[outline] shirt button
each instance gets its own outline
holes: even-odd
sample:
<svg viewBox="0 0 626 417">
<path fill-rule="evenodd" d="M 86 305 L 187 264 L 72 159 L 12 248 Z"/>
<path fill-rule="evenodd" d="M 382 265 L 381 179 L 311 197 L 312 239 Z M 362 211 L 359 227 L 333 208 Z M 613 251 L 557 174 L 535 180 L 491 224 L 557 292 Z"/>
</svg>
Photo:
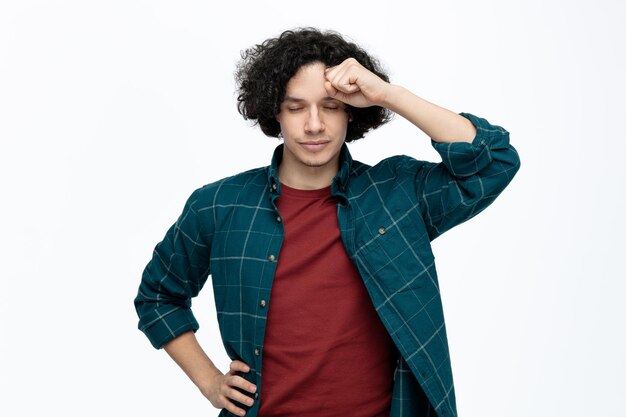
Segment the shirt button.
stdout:
<svg viewBox="0 0 626 417">
<path fill-rule="evenodd" d="M 259 348 L 255 348 L 254 353 L 256 356 L 260 356 L 260 350 Z"/>
<path fill-rule="evenodd" d="M 379 234 L 385 234 L 386 230 L 384 227 L 380 227 L 378 230 Z"/>
<path fill-rule="evenodd" d="M 278 216 L 277 215 L 276 220 L 279 224 L 281 222 L 281 218 L 282 217 Z"/>
<path fill-rule="evenodd" d="M 262 299 L 260 302 L 260 306 L 262 307 L 266 307 L 266 303 L 267 304 L 265 299 Z"/>
<path fill-rule="evenodd" d="M 270 262 L 274 262 L 275 261 L 275 257 L 272 253 L 271 255 L 269 255 L 268 259 Z"/>
<path fill-rule="evenodd" d="M 258 392 L 255 392 L 254 397 L 256 399 L 258 399 L 259 395 Z"/>
<path fill-rule="evenodd" d="M 277 186 L 274 182 L 272 185 L 272 190 L 276 191 L 277 190 Z"/>
</svg>

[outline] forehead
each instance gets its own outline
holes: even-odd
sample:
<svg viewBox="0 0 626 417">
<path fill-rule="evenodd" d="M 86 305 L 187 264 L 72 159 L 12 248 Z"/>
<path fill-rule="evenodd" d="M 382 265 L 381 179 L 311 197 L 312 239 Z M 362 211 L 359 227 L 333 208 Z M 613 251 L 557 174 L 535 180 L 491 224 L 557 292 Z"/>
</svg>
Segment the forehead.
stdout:
<svg viewBox="0 0 626 417">
<path fill-rule="evenodd" d="M 324 87 L 326 66 L 319 62 L 315 62 L 301 67 L 288 82 L 286 86 L 286 97 L 306 99 L 318 97 L 322 98 L 328 95 Z"/>
</svg>

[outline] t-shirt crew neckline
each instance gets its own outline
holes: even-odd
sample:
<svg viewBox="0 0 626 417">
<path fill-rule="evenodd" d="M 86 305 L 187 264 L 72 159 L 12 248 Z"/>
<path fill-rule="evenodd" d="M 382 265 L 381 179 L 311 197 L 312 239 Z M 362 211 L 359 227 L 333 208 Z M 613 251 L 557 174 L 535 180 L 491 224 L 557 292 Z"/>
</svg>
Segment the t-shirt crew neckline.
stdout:
<svg viewBox="0 0 626 417">
<path fill-rule="evenodd" d="M 281 193 L 288 197 L 300 198 L 307 199 L 315 199 L 327 197 L 331 195 L 331 186 L 323 187 L 325 188 L 306 190 L 302 189 L 298 189 L 288 186 L 281 182 Z"/>
</svg>

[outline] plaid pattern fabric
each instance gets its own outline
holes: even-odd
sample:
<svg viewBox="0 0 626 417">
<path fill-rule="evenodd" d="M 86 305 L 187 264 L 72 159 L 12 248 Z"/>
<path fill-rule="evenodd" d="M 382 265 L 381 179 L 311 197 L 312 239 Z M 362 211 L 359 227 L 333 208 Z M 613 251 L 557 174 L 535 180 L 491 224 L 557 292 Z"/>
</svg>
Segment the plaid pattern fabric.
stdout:
<svg viewBox="0 0 626 417">
<path fill-rule="evenodd" d="M 371 166 L 352 160 L 345 144 L 341 150 L 340 169 L 330 187 L 337 201 L 337 214 L 343 242 L 348 254 L 359 270 L 374 306 L 400 353 L 394 379 L 391 416 L 457 416 L 455 395 L 444 319 L 435 265 L 430 242 L 447 230 L 471 218 L 487 207 L 511 181 L 520 166 L 518 154 L 509 143 L 509 132 L 469 113 L 460 113 L 476 126 L 477 134 L 472 143 L 430 143 L 442 157 L 442 163 L 420 161 L 407 156 L 394 156 Z M 191 299 L 198 294 L 211 274 L 219 326 L 224 346 L 230 358 L 241 360 L 251 366 L 251 372 L 241 375 L 256 384 L 260 402 L 264 396 L 261 381 L 264 335 L 273 279 L 283 239 L 283 225 L 275 203 L 281 191 L 277 170 L 282 154 L 282 145 L 276 149 L 270 166 L 251 170 L 198 188 L 189 197 L 179 218 L 156 246 L 152 258 L 145 269 L 135 302 L 141 329 L 157 349 L 181 333 L 199 328 L 191 310 Z M 257 402 L 247 410 L 247 416 L 257 416 Z M 220 417 L 231 414 L 223 409 Z"/>
</svg>

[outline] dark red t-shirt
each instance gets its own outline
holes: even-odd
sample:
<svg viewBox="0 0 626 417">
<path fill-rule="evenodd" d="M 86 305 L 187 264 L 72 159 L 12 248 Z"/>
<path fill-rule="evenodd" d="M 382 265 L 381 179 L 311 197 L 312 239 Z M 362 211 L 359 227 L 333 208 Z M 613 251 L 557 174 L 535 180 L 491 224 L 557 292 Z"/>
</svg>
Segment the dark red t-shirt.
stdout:
<svg viewBox="0 0 626 417">
<path fill-rule="evenodd" d="M 277 202 L 285 230 L 284 242 L 280 252 L 270 300 L 263 351 L 261 391 L 259 417 L 329 417 L 333 416 L 368 417 L 389 417 L 396 351 L 391 340 L 373 306 L 358 271 L 348 257 L 342 243 L 337 220 L 337 207 L 328 187 L 318 190 L 298 190 L 282 185 L 282 192 Z"/>
</svg>

